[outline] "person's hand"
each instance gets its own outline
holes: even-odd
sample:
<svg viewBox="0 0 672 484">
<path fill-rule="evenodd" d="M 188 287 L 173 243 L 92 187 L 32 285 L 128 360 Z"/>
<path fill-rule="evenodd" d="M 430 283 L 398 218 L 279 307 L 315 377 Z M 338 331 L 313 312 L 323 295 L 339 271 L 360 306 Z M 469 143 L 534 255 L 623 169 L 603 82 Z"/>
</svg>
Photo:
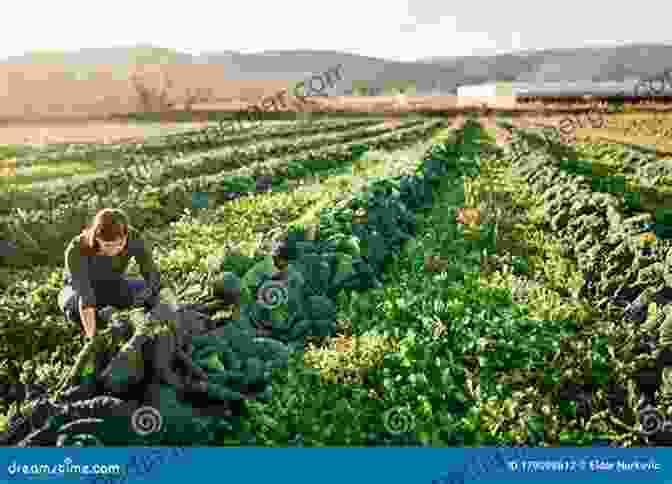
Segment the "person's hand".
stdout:
<svg viewBox="0 0 672 484">
<path fill-rule="evenodd" d="M 145 288 L 138 292 L 135 297 L 137 302 L 142 303 L 146 300 L 151 296 L 151 292 L 149 288 Z"/>
<path fill-rule="evenodd" d="M 631 303 L 625 308 L 624 313 L 624 318 L 631 321 L 638 322 L 642 322 L 646 320 L 648 305 L 636 300 Z"/>
<path fill-rule="evenodd" d="M 152 292 L 150 288 L 145 288 L 135 294 L 134 299 L 134 305 L 146 304 L 151 302 L 153 297 Z M 148 304 L 151 305 L 153 304 Z"/>
<path fill-rule="evenodd" d="M 132 330 L 130 322 L 124 319 L 113 319 L 110 324 L 110 332 L 113 337 L 117 339 L 127 339 L 131 336 Z"/>
<path fill-rule="evenodd" d="M 93 338 L 96 333 L 96 320 L 95 307 L 91 306 L 84 306 L 80 301 L 79 308 L 80 318 L 82 322 L 86 336 L 89 338 Z"/>
</svg>

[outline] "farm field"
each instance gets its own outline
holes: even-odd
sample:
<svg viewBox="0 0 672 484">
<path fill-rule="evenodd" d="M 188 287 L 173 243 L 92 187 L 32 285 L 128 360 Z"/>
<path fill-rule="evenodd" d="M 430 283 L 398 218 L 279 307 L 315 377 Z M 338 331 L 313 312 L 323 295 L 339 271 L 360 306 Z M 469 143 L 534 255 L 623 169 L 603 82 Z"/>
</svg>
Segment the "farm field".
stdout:
<svg viewBox="0 0 672 484">
<path fill-rule="evenodd" d="M 510 119 L 510 124 L 519 128 L 537 128 L 541 126 L 552 126 L 566 133 L 565 138 L 574 142 L 577 140 L 587 142 L 593 141 L 629 145 L 646 149 L 655 149 L 662 157 L 672 153 L 672 115 L 667 112 L 635 113 L 630 112 L 620 113 L 610 113 L 594 111 L 588 115 L 584 113 L 573 113 L 555 114 L 550 111 L 544 115 L 517 115 Z M 484 116 L 483 119 L 488 123 L 493 123 L 502 114 L 497 116 Z M 601 127 L 591 127 L 592 123 L 601 125 Z"/>
<path fill-rule="evenodd" d="M 135 162 L 131 150 L 123 151 L 129 146 L 123 144 L 108 148 L 104 147 L 95 148 L 93 143 L 76 148 L 70 145 L 60 150 L 53 149 L 49 152 L 39 151 L 33 154 L 25 153 L 21 156 L 12 184 L 21 190 L 37 191 L 65 183 L 75 184 L 79 181 L 90 181 L 110 175 L 115 168 Z M 265 139 L 270 140 L 277 138 L 288 140 L 294 138 L 329 132 L 331 128 L 335 131 L 374 125 L 383 121 L 372 119 L 354 123 L 342 122 L 316 123 L 301 127 L 276 123 L 264 125 L 263 130 L 252 130 L 250 126 L 238 130 L 233 134 L 214 137 L 199 138 L 193 135 L 193 130 L 183 132 L 179 138 L 170 134 L 161 137 L 157 140 L 153 137 L 143 138 L 142 153 L 160 154 L 179 151 L 182 155 L 175 163 L 189 162 L 191 151 L 198 157 L 198 151 L 205 149 L 217 155 L 222 154 L 222 150 L 214 150 L 220 143 L 224 149 L 254 144 L 263 133 Z M 69 162 L 87 165 L 96 174 L 80 176 L 73 172 L 70 177 L 67 173 L 55 176 L 49 172 L 55 168 L 62 170 L 62 164 Z M 216 125 L 210 124 L 206 129 L 216 129 Z"/>
<path fill-rule="evenodd" d="M 327 446 L 342 445 L 523 446 L 670 445 L 670 432 L 641 430 L 639 400 L 652 389 L 641 383 L 642 367 L 650 368 L 650 355 L 635 352 L 639 324 L 626 319 L 615 291 L 630 287 L 653 288 L 665 283 L 665 241 L 660 239 L 654 256 L 642 258 L 631 243 L 641 223 L 667 220 L 654 203 L 668 193 L 668 174 L 655 158 L 617 143 L 542 141 L 532 130 L 515 127 L 510 136 L 497 118 L 472 115 L 452 119 L 350 120 L 351 129 L 321 130 L 293 141 L 265 141 L 270 133 L 261 127 L 259 138 L 228 151 L 226 136 L 213 142 L 200 135 L 185 159 L 163 167 L 160 158 L 177 158 L 176 149 L 125 155 L 157 164 L 155 176 L 77 203 L 56 197 L 87 182 L 69 175 L 74 167 L 51 158 L 44 166 L 63 165 L 57 177 L 42 181 L 57 203 L 3 213 L 3 237 L 19 244 L 19 255 L 1 258 L 0 381 L 13 396 L 3 402 L 4 425 L 15 433 L 9 443 L 31 445 L 54 434 L 52 430 L 28 436 L 17 414 L 39 413 L 35 406 L 18 398 L 24 381 L 52 392 L 83 346 L 79 328 L 65 322 L 56 305 L 56 295 L 63 283 L 62 261 L 65 244 L 98 207 L 124 205 L 132 220 L 152 242 L 165 286 L 180 303 L 210 304 L 218 298 L 214 288 L 224 272 L 239 271 L 268 254 L 270 236 L 288 229 L 303 236 L 308 260 L 314 260 L 324 275 L 295 260 L 316 293 L 333 304 L 302 337 L 270 336 L 290 348 L 285 364 L 267 360 L 274 373 L 235 418 L 204 415 L 161 384 L 160 412 L 168 417 L 166 433 L 141 442 L 149 446 L 171 442 L 171 422 L 189 414 L 191 445 Z M 330 261 L 345 250 L 360 261 L 357 285 L 342 287 L 335 283 L 340 273 Z M 672 403 L 663 384 L 655 402 L 662 419 Z M 115 442 L 104 421 L 91 431 L 106 444 Z M 463 207 L 478 210 L 479 222 L 459 218 Z M 192 192 L 207 193 L 207 204 L 195 206 Z M 342 245 L 343 236 L 359 240 L 358 248 Z M 126 405 L 121 399 L 101 403 L 100 418 L 106 405 Z M 643 188 L 637 198 L 619 186 Z M 521 157 L 511 142 L 530 148 Z M 39 189 L 25 181 L 24 194 Z"/>
<path fill-rule="evenodd" d="M 90 197 L 67 198 L 67 194 L 77 189 L 73 186 L 61 190 L 62 197 L 56 196 L 46 205 L 41 194 L 37 198 L 38 205 L 26 213 L 27 220 L 49 222 L 57 213 L 60 220 L 68 220 L 67 226 L 53 227 L 46 233 L 39 226 L 20 225 L 23 236 L 36 248 L 36 252 L 25 251 L 26 260 L 33 262 L 41 257 L 53 257 L 75 226 L 84 224 L 95 204 L 119 205 L 123 203 L 126 210 L 139 224 L 147 227 L 160 226 L 176 218 L 176 212 L 190 206 L 193 191 L 209 191 L 213 204 L 236 197 L 249 190 L 264 191 L 271 183 L 283 185 L 293 178 L 316 173 L 323 169 L 332 168 L 351 158 L 363 141 L 372 147 L 388 148 L 426 136 L 441 126 L 439 121 L 424 120 L 408 120 L 398 131 L 390 125 L 343 132 L 332 139 L 328 132 L 321 138 L 286 145 L 280 142 L 266 146 L 252 147 L 247 151 L 237 151 L 228 156 L 209 156 L 205 153 L 186 164 L 165 164 L 153 170 L 146 170 L 144 176 L 125 176 L 118 185 L 105 184 L 104 191 L 88 191 Z M 25 203 L 31 203 L 30 192 L 9 193 L 8 206 L 27 208 Z M 24 215 L 2 217 L 10 231 Z M 260 174 L 266 180 L 262 186 Z"/>
</svg>

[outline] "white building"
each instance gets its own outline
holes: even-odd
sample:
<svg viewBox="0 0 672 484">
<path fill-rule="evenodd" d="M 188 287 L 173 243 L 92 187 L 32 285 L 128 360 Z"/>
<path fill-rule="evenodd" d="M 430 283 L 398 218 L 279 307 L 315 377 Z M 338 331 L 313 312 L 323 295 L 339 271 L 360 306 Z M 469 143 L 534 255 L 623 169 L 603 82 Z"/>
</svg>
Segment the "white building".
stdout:
<svg viewBox="0 0 672 484">
<path fill-rule="evenodd" d="M 482 106 L 483 104 L 494 107 L 514 107 L 516 100 L 516 91 L 511 83 L 496 82 L 494 83 L 488 83 L 477 85 L 472 85 L 458 86 L 457 91 L 458 100 L 457 103 L 459 107 L 474 106 Z"/>
<path fill-rule="evenodd" d="M 532 83 L 512 83 L 516 97 L 521 98 L 528 96 L 533 97 L 574 97 L 591 96 L 598 97 L 621 96 L 635 96 L 635 87 L 638 81 L 633 79 L 633 80 L 621 82 L 617 81 L 598 82 L 588 81 L 570 81 L 554 82 Z M 643 89 L 638 95 L 645 95 Z"/>
<path fill-rule="evenodd" d="M 578 81 L 547 82 L 539 83 L 509 82 L 496 82 L 477 85 L 458 86 L 458 106 L 480 106 L 484 104 L 491 106 L 507 106 L 511 107 L 517 103 L 534 98 L 564 99 L 592 97 L 600 98 L 624 96 L 629 97 L 667 97 L 672 96 L 672 86 L 659 82 L 649 83 L 634 78 L 623 82 L 615 81 L 604 82 Z"/>
</svg>

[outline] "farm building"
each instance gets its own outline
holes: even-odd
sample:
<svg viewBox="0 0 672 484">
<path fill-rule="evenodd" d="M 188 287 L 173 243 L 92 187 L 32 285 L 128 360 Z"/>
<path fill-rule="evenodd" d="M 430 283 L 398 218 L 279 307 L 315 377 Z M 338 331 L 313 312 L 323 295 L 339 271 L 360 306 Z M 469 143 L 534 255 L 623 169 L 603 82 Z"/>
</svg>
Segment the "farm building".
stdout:
<svg viewBox="0 0 672 484">
<path fill-rule="evenodd" d="M 458 106 L 462 107 L 471 106 L 482 106 L 483 104 L 494 107 L 513 107 L 516 102 L 516 92 L 511 83 L 497 82 L 495 83 L 488 83 L 476 85 L 471 85 L 459 86 L 457 90 L 458 100 Z"/>
<path fill-rule="evenodd" d="M 478 85 L 467 85 L 458 87 L 458 106 L 480 106 L 484 104 L 491 106 L 507 106 L 512 107 L 517 104 L 541 101 L 551 103 L 580 103 L 589 100 L 606 100 L 615 98 L 626 99 L 655 99 L 661 101 L 672 101 L 672 85 L 659 81 L 651 83 L 635 79 L 621 81 L 602 82 L 580 81 L 545 82 L 541 83 L 505 82 L 486 83 Z"/>
</svg>

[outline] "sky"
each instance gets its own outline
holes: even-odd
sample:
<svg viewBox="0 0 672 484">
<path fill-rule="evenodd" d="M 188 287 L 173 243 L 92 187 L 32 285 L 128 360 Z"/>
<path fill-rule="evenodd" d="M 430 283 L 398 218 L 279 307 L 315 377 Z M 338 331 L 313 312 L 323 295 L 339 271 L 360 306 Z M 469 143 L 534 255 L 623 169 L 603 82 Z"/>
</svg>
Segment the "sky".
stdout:
<svg viewBox="0 0 672 484">
<path fill-rule="evenodd" d="M 19 0 L 3 2 L 3 18 L 17 20 L 12 22 L 5 21 L 0 32 L 0 58 L 35 50 L 50 49 L 73 50 L 86 47 L 128 46 L 141 43 L 170 48 L 193 54 L 210 51 L 232 50 L 247 53 L 275 50 L 309 49 L 339 51 L 393 60 L 406 61 L 441 56 L 491 55 L 520 50 L 653 43 L 672 44 L 672 31 L 669 26 L 672 2 L 656 2 L 644 8 L 616 8 L 612 0 L 565 0 L 561 2 L 535 2 L 527 0 L 449 2 L 442 0 L 389 0 L 378 2 L 339 0 L 335 2 L 312 0 L 220 2 L 193 0 L 186 2 L 171 2 L 151 0 L 116 0 L 112 2 Z"/>
</svg>

